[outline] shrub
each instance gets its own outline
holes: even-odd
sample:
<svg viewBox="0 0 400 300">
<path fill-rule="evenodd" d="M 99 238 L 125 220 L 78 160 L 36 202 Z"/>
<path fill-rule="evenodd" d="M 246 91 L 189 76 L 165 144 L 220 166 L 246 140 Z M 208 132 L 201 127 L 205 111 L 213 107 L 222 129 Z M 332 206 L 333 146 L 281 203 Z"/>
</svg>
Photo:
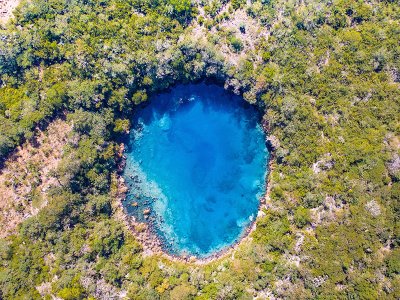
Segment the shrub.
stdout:
<svg viewBox="0 0 400 300">
<path fill-rule="evenodd" d="M 308 209 L 301 206 L 297 208 L 294 215 L 294 221 L 297 227 L 301 228 L 305 226 L 311 222 L 310 212 L 309 209 Z"/>
<path fill-rule="evenodd" d="M 243 44 L 241 40 L 240 39 L 233 36 L 229 39 L 229 42 L 234 51 L 234 52 L 238 53 L 238 52 L 242 51 L 243 47 Z"/>
</svg>

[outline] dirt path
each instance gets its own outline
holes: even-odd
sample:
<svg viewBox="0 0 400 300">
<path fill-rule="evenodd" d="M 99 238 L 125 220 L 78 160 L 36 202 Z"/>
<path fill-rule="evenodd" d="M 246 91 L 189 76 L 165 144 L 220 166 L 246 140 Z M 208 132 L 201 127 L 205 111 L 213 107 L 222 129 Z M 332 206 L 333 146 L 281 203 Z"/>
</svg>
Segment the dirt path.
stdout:
<svg viewBox="0 0 400 300">
<path fill-rule="evenodd" d="M 13 16 L 12 14 L 13 10 L 17 7 L 20 1 L 21 0 L 0 0 L 0 23 L 5 23 Z"/>
</svg>

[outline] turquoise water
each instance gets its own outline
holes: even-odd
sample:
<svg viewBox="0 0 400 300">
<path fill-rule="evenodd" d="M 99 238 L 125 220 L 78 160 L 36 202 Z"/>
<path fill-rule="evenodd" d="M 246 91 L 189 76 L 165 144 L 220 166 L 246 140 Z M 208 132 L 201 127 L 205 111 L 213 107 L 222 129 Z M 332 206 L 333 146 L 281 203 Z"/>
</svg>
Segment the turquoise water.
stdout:
<svg viewBox="0 0 400 300">
<path fill-rule="evenodd" d="M 129 188 L 127 199 L 124 203 L 126 210 L 140 221 L 150 222 L 153 229 L 163 243 L 166 251 L 175 255 L 194 255 L 198 257 L 206 257 L 232 244 L 240 238 L 257 215 L 259 200 L 264 194 L 268 155 L 265 143 L 265 135 L 259 124 L 260 116 L 256 110 L 242 99 L 215 85 L 193 84 L 177 86 L 170 91 L 153 97 L 145 107 L 138 109 L 132 121 L 134 130 L 130 134 L 126 155 L 127 159 L 124 176 Z M 147 216 L 142 213 L 148 209 L 152 211 Z"/>
</svg>

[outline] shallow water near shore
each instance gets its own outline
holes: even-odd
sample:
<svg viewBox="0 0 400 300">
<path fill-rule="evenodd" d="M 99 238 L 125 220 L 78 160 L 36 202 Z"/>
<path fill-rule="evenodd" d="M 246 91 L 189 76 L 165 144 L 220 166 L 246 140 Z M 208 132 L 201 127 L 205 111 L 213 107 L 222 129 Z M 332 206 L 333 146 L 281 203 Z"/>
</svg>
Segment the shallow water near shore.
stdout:
<svg viewBox="0 0 400 300">
<path fill-rule="evenodd" d="M 135 216 L 136 220 L 149 223 L 154 232 L 162 242 L 166 252 L 173 255 L 192 255 L 202 258 L 209 256 L 233 244 L 244 235 L 245 231 L 256 217 L 259 205 L 259 200 L 264 194 L 269 155 L 265 143 L 265 134 L 260 125 L 261 116 L 256 109 L 248 104 L 240 97 L 234 95 L 215 85 L 203 84 L 178 85 L 169 91 L 152 97 L 146 105 L 137 109 L 132 121 L 132 129 L 127 145 L 124 178 L 129 189 L 124 206 L 128 214 Z"/>
</svg>

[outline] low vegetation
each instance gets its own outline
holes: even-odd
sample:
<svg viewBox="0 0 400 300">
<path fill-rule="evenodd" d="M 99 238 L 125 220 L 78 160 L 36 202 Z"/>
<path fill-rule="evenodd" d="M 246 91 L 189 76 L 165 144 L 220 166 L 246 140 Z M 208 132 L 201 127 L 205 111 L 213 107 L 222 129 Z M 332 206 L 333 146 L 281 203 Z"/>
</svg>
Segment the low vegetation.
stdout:
<svg viewBox="0 0 400 300">
<path fill-rule="evenodd" d="M 0 172 L 0 237 L 4 237 L 14 232 L 17 225 L 29 217 L 36 214 L 43 207 L 47 204 L 49 196 L 47 192 L 51 187 L 60 186 L 57 178 L 53 175 L 56 171 L 62 158 L 63 148 L 67 143 L 69 133 L 71 129 L 67 123 L 58 119 L 50 124 L 44 132 L 39 130 L 35 134 L 34 138 L 16 149 L 5 163 Z"/>
</svg>

